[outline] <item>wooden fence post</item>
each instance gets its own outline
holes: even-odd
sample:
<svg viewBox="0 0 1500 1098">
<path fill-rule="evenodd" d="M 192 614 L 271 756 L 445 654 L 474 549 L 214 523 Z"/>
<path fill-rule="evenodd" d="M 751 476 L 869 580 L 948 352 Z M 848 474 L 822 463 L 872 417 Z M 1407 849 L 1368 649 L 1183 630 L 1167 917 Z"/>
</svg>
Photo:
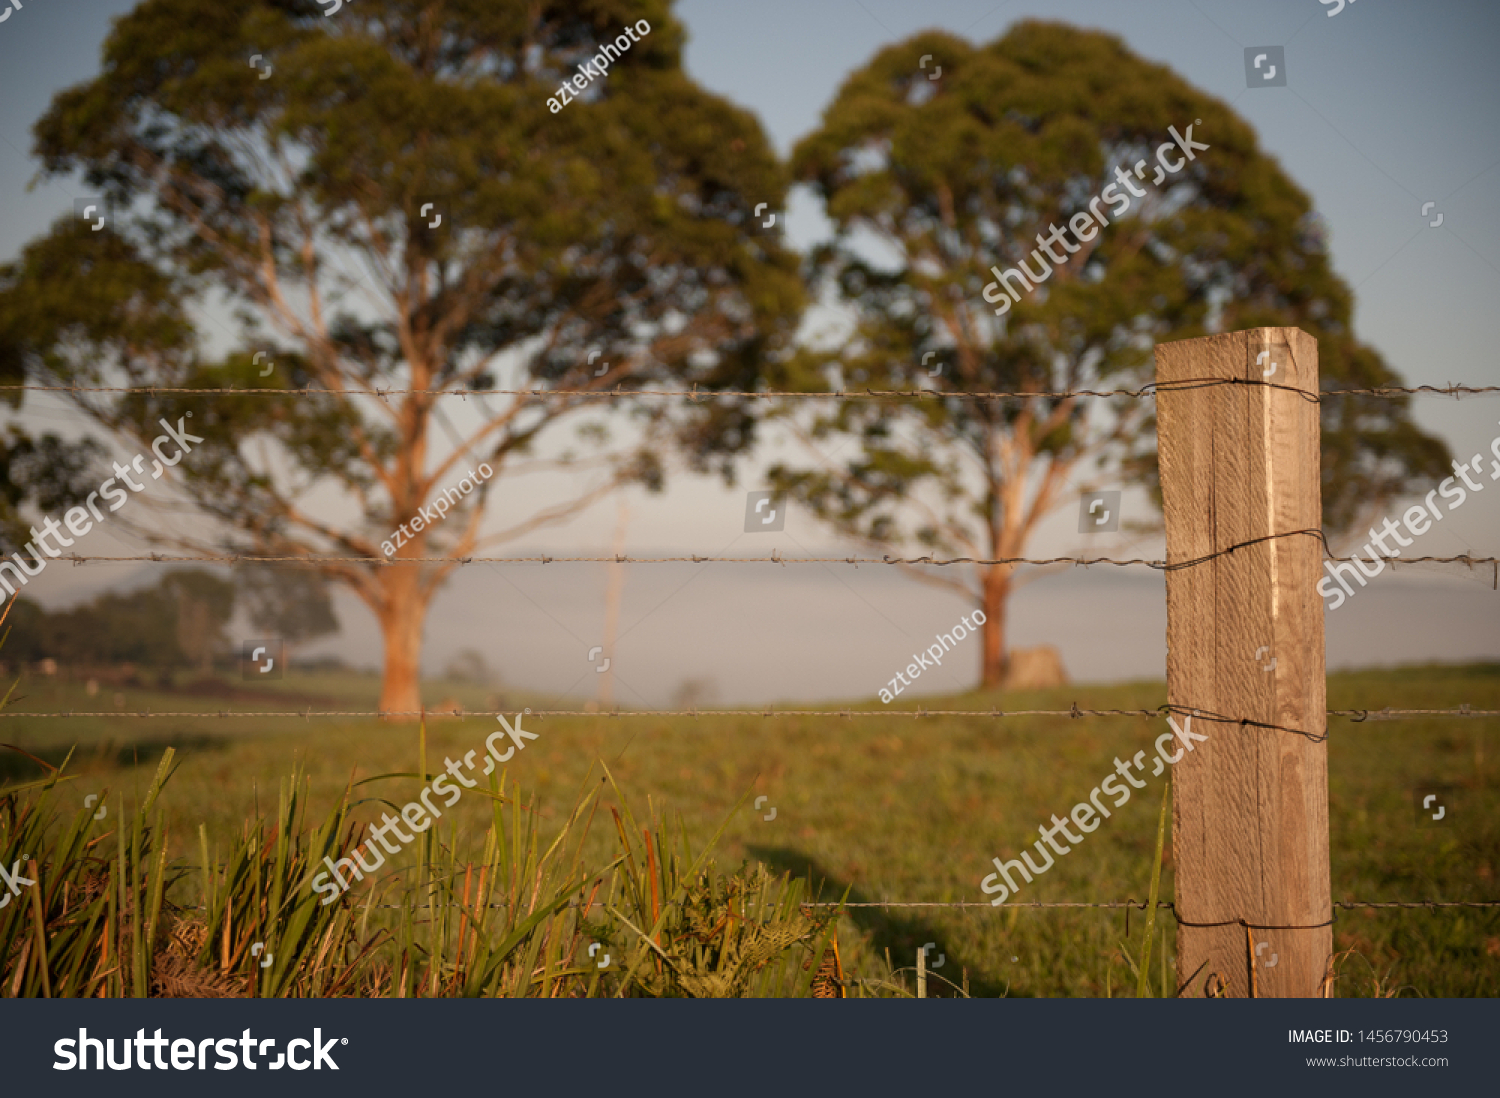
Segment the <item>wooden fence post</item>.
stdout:
<svg viewBox="0 0 1500 1098">
<path fill-rule="evenodd" d="M 1322 542 L 1306 533 L 1245 544 L 1275 534 L 1321 529 L 1319 405 L 1290 389 L 1318 392 L 1317 340 L 1295 328 L 1261 328 L 1159 345 L 1156 350 L 1159 452 L 1167 551 L 1168 697 L 1180 729 L 1193 709 L 1191 732 L 1173 745 L 1184 753 L 1174 769 L 1173 822 L 1179 980 L 1187 997 L 1220 987 L 1226 996 L 1318 997 L 1332 948 L 1327 802 L 1324 617 L 1317 585 L 1323 559 Z M 1203 379 L 1236 379 L 1270 384 L 1180 384 Z M 1307 734 L 1241 725 L 1242 718 Z"/>
</svg>

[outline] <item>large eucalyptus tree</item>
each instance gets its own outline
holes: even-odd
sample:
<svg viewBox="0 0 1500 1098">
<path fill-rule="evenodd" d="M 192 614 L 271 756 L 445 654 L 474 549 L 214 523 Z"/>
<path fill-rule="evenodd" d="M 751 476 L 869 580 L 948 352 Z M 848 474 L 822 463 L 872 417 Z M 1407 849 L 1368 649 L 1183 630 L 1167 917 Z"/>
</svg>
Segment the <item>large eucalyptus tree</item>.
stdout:
<svg viewBox="0 0 1500 1098">
<path fill-rule="evenodd" d="M 814 257 L 817 274 L 853 316 L 853 333 L 837 352 L 804 356 L 802 386 L 932 391 L 931 397 L 901 401 L 847 399 L 799 423 L 810 441 L 839 436 L 860 440 L 833 462 L 777 467 L 776 479 L 840 530 L 886 547 L 910 545 L 982 560 L 1021 557 L 1043 516 L 1069 502 L 1067 487 L 1083 476 L 1156 478 L 1153 404 L 1137 397 L 1106 400 L 1042 395 L 990 400 L 961 399 L 963 392 L 1059 393 L 1088 388 L 1138 387 L 1150 380 L 1154 342 L 1264 325 L 1300 326 L 1318 338 L 1325 387 L 1395 384 L 1396 375 L 1351 331 L 1352 293 L 1333 273 L 1308 198 L 1258 146 L 1252 128 L 1225 105 L 1158 64 L 1137 57 L 1111 35 L 1025 21 L 988 46 L 928 32 L 884 49 L 846 81 L 817 128 L 794 151 L 793 172 L 825 202 L 837 236 Z M 1336 531 L 1412 482 L 1447 470 L 1446 448 L 1412 424 L 1405 401 L 1346 396 L 1322 400 L 1325 522 Z M 982 684 L 993 688 L 1006 668 L 1005 606 L 1016 579 L 1016 566 L 980 564 L 969 575 L 927 576 L 961 591 L 984 611 Z"/>
<path fill-rule="evenodd" d="M 379 620 L 385 648 L 384 710 L 416 710 L 423 622 L 432 597 L 460 559 L 569 515 L 625 481 L 660 485 L 669 435 L 702 463 L 741 445 L 750 423 L 731 408 L 636 397 L 610 403 L 629 425 L 610 441 L 601 424 L 605 403 L 577 391 L 746 387 L 799 310 L 796 263 L 752 215 L 760 202 L 779 207 L 785 177 L 755 117 L 694 85 L 680 67 L 684 35 L 666 0 L 374 0 L 318 5 L 308 0 L 146 0 L 114 24 L 97 78 L 58 94 L 34 133 L 48 175 L 76 175 L 108 208 L 103 224 L 63 219 L 0 275 L 0 353 L 34 381 L 83 387 L 237 388 L 233 394 L 71 392 L 75 405 L 114 436 L 141 444 L 184 416 L 202 442 L 170 475 L 212 524 L 212 534 L 170 524 L 137 528 L 158 542 L 194 551 L 348 560 L 317 565 L 360 597 Z M 575 477 L 567 494 L 534 513 L 506 514 L 491 536 L 480 529 L 494 488 L 540 460 L 526 455 L 569 425 L 586 427 L 596 471 Z M 459 434 L 451 394 L 495 387 L 528 391 L 491 399 L 477 425 Z M 482 461 L 494 471 L 435 525 L 417 516 Z M 233 316 L 230 353 L 210 355 L 206 336 L 222 316 Z M 566 78 L 574 90 L 570 103 L 549 106 Z M 306 394 L 255 394 L 265 388 L 307 389 Z"/>
</svg>

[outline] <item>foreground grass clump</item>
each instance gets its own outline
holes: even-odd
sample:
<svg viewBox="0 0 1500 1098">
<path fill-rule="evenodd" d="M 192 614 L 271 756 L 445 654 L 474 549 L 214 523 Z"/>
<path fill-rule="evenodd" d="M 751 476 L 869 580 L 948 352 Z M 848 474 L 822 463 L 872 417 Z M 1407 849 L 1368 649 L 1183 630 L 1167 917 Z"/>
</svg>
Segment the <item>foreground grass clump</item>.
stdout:
<svg viewBox="0 0 1500 1098">
<path fill-rule="evenodd" d="M 325 903 L 309 886 L 328 858 L 337 861 L 364 845 L 364 827 L 352 819 L 350 789 L 320 824 L 307 826 L 301 775 L 284 780 L 274 818 L 253 817 L 224 850 L 199 826 L 197 864 L 170 858 L 162 802 L 176 757 L 167 749 L 144 796 L 132 807 L 109 797 L 70 814 L 58 806 L 71 784 L 63 766 L 47 777 L 0 793 L 0 863 L 21 865 L 20 894 L 0 908 L 0 995 L 62 997 L 390 997 L 796 996 L 843 994 L 832 929 L 836 910 L 802 905 L 803 882 L 774 877 L 760 867 L 722 875 L 706 849 L 695 856 L 684 826 L 670 843 L 655 820 L 639 828 L 621 798 L 613 813 L 620 853 L 608 864 L 585 866 L 583 850 L 600 789 L 583 796 L 544 848 L 536 806 L 506 795 L 504 772 L 490 776 L 491 819 L 471 860 L 452 833 L 445 844 L 432 827 L 416 842 L 411 863 Z"/>
</svg>

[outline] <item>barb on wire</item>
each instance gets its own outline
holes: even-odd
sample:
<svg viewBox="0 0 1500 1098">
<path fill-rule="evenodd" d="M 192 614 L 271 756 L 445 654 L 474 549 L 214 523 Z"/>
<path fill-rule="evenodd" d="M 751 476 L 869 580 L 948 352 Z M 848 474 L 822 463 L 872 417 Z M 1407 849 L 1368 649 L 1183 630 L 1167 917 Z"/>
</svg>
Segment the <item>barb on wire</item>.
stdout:
<svg viewBox="0 0 1500 1098">
<path fill-rule="evenodd" d="M 426 389 L 380 388 L 364 393 L 316 388 L 220 388 L 153 386 L 0 385 L 0 392 L 15 391 L 205 395 L 228 392 L 237 395 L 369 395 L 384 400 L 391 396 L 508 396 L 542 398 L 560 397 L 592 399 L 631 397 L 683 398 L 696 402 L 709 398 L 780 400 L 849 400 L 853 399 L 954 400 L 1110 398 L 1117 397 L 1142 398 L 1170 392 L 1225 386 L 1256 387 L 1293 392 L 1316 404 L 1328 397 L 1363 395 L 1381 397 L 1401 395 L 1438 395 L 1458 397 L 1500 392 L 1500 386 L 1472 386 L 1463 384 L 1327 389 L 1316 392 L 1256 378 L 1186 378 L 1170 382 L 1152 382 L 1138 388 L 1092 389 L 1041 391 L 941 391 L 936 389 L 804 391 L 754 390 L 698 390 L 662 389 L 530 389 Z"/>
</svg>

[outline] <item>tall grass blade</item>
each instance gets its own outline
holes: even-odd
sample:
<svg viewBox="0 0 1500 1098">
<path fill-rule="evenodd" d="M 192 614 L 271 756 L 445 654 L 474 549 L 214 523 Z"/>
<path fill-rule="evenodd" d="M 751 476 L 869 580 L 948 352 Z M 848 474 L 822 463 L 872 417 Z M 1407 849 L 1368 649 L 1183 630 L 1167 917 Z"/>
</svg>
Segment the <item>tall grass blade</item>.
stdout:
<svg viewBox="0 0 1500 1098">
<path fill-rule="evenodd" d="M 1140 964 L 1136 966 L 1137 986 L 1136 993 L 1138 998 L 1150 997 L 1149 975 L 1150 971 L 1150 955 L 1155 931 L 1163 849 L 1166 830 L 1168 805 L 1172 781 L 1169 775 L 1164 786 L 1157 831 L 1148 900 L 1148 908 Z"/>
</svg>

